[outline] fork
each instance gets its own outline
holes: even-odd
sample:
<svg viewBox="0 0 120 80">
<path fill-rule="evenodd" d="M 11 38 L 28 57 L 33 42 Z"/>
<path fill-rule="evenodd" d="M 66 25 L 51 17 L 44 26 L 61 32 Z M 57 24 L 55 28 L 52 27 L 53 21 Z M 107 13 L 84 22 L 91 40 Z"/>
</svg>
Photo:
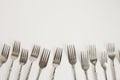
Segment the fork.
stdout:
<svg viewBox="0 0 120 80">
<path fill-rule="evenodd" d="M 21 43 L 17 41 L 15 41 L 13 47 L 12 53 L 11 56 L 12 62 L 10 66 L 10 68 L 8 74 L 7 80 L 9 80 L 12 69 L 14 61 L 18 58 L 20 50 L 20 47 Z"/>
<path fill-rule="evenodd" d="M 97 80 L 97 76 L 96 67 L 97 60 L 96 47 L 94 45 L 90 45 L 88 50 L 90 57 L 90 61 L 92 64 L 94 68 L 94 74 L 95 80 Z"/>
<path fill-rule="evenodd" d="M 108 54 L 108 56 L 111 61 L 112 67 L 111 65 L 112 70 L 113 80 L 116 80 L 116 76 L 115 72 L 114 61 L 116 55 L 115 54 L 115 45 L 112 43 L 108 43 L 106 47 L 107 52 Z"/>
<path fill-rule="evenodd" d="M 54 56 L 53 63 L 53 67 L 54 67 L 51 80 L 54 80 L 54 77 L 56 69 L 60 64 L 62 56 L 62 54 L 63 50 L 61 48 L 57 48 Z"/>
<path fill-rule="evenodd" d="M 86 78 L 86 80 L 88 80 L 88 76 L 87 71 L 89 68 L 89 57 L 88 52 L 81 52 L 81 65 L 83 70 L 84 70 Z"/>
<path fill-rule="evenodd" d="M 37 77 L 37 79 L 35 80 L 39 80 L 40 74 L 42 71 L 47 65 L 49 58 L 50 54 L 50 50 L 44 48 L 43 52 L 42 53 L 41 58 L 39 62 L 39 68 L 40 66 L 39 71 Z"/>
<path fill-rule="evenodd" d="M 27 76 L 25 80 L 28 80 L 32 66 L 34 61 L 38 58 L 40 50 L 40 47 L 36 45 L 34 45 L 30 58 L 31 63 L 28 71 Z"/>
<path fill-rule="evenodd" d="M 28 50 L 24 49 L 22 49 L 20 59 L 20 68 L 18 78 L 17 80 L 20 80 L 21 73 L 23 65 L 25 65 L 27 61 L 28 57 Z"/>
<path fill-rule="evenodd" d="M 0 56 L 0 68 L 2 65 L 3 64 L 7 61 L 9 54 L 10 50 L 10 46 L 9 46 L 6 44 L 4 44 L 1 55 Z"/>
<path fill-rule="evenodd" d="M 70 64 L 71 64 L 73 71 L 74 76 L 74 80 L 76 80 L 76 76 L 75 65 L 77 61 L 76 56 L 75 46 L 73 45 L 68 45 L 67 47 L 68 55 L 68 59 Z"/>
<path fill-rule="evenodd" d="M 107 56 L 106 52 L 103 52 L 101 55 L 100 62 L 102 67 L 104 71 L 105 76 L 105 80 L 107 80 L 107 74 L 106 70 L 107 66 Z"/>
</svg>

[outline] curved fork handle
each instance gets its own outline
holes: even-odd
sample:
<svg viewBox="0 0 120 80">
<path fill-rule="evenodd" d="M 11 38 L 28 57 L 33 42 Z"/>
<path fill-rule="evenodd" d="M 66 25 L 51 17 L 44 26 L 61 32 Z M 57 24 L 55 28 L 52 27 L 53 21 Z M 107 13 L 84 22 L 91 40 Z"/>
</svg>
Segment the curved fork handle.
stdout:
<svg viewBox="0 0 120 80">
<path fill-rule="evenodd" d="M 12 69 L 13 65 L 13 60 L 10 66 L 10 68 L 8 74 L 7 80 L 9 80 Z"/>
<path fill-rule="evenodd" d="M 95 64 L 94 67 L 94 79 L 97 80 L 97 74 Z"/>
<path fill-rule="evenodd" d="M 88 75 L 86 70 L 85 72 L 86 80 L 88 80 Z"/>
<path fill-rule="evenodd" d="M 76 76 L 75 65 L 72 65 L 73 72 L 74 78 L 74 80 L 76 80 Z"/>
<path fill-rule="evenodd" d="M 50 77 L 50 80 L 54 80 L 55 72 L 56 71 L 56 67 L 54 67 L 54 70 L 53 68 L 52 73 Z"/>
<path fill-rule="evenodd" d="M 112 70 L 113 80 L 116 80 L 116 75 L 115 70 L 114 61 L 111 62 L 112 66 L 111 65 Z"/>
<path fill-rule="evenodd" d="M 40 74 L 42 70 L 41 69 L 40 67 L 37 77 L 37 79 L 35 80 L 39 80 Z"/>
<path fill-rule="evenodd" d="M 22 69 L 22 65 L 21 64 L 18 76 L 18 79 L 16 80 L 20 80 L 21 73 Z"/>
<path fill-rule="evenodd" d="M 106 70 L 104 70 L 105 78 L 105 80 L 107 80 L 107 74 Z"/>
<path fill-rule="evenodd" d="M 27 76 L 25 80 L 28 80 L 30 73 L 32 67 L 32 63 L 31 63 L 28 71 Z"/>
</svg>

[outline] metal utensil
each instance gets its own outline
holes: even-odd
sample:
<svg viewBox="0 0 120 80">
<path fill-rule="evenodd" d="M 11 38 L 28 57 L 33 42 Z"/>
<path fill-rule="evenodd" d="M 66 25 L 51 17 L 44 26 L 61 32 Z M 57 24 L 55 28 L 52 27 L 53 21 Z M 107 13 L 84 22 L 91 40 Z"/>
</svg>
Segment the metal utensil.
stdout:
<svg viewBox="0 0 120 80">
<path fill-rule="evenodd" d="M 69 63 L 71 64 L 73 71 L 74 76 L 74 80 L 76 80 L 76 76 L 75 65 L 77 61 L 76 56 L 75 46 L 73 45 L 68 45 L 67 47 L 68 55 Z"/>
<path fill-rule="evenodd" d="M 0 56 L 0 68 L 2 65 L 3 64 L 7 61 L 9 54 L 10 50 L 10 46 L 9 46 L 6 44 L 4 44 L 1 55 Z"/>
<path fill-rule="evenodd" d="M 89 52 L 90 57 L 90 61 L 94 67 L 94 74 L 95 80 L 97 80 L 97 75 L 96 68 L 97 58 L 96 51 L 96 47 L 94 45 L 90 45 L 89 48 L 88 52 Z"/>
<path fill-rule="evenodd" d="M 106 51 L 107 49 L 108 56 L 111 61 L 112 67 L 111 65 L 112 70 L 113 80 L 116 80 L 116 76 L 115 72 L 114 61 L 116 55 L 115 52 L 115 47 L 114 43 L 108 43 L 106 47 Z"/>
<path fill-rule="evenodd" d="M 51 80 L 54 80 L 54 77 L 56 69 L 60 64 L 62 56 L 62 54 L 63 50 L 61 48 L 57 48 L 55 54 L 53 61 L 53 67 L 54 67 Z"/>
<path fill-rule="evenodd" d="M 7 80 L 9 80 L 12 69 L 14 61 L 18 58 L 20 50 L 20 47 L 21 43 L 17 41 L 15 41 L 14 44 L 11 56 L 12 61 L 10 67 L 8 74 Z"/>
<path fill-rule="evenodd" d="M 44 49 L 42 53 L 41 58 L 39 64 L 39 68 L 40 66 L 39 71 L 37 77 L 37 79 L 35 80 L 39 80 L 39 77 L 41 72 L 47 65 L 49 58 L 50 54 L 50 50 L 46 49 Z"/>
<path fill-rule="evenodd" d="M 82 68 L 84 71 L 86 76 L 86 80 L 88 80 L 88 76 L 87 71 L 89 68 L 89 56 L 87 52 L 81 52 L 81 64 Z"/>
<path fill-rule="evenodd" d="M 20 59 L 20 68 L 18 78 L 17 80 L 20 80 L 21 73 L 23 65 L 25 65 L 27 61 L 28 57 L 28 50 L 24 49 L 22 49 Z"/>
<path fill-rule="evenodd" d="M 104 51 L 101 55 L 100 62 L 102 67 L 104 71 L 105 76 L 105 80 L 107 80 L 107 74 L 106 70 L 107 66 L 107 53 L 105 52 Z"/>
<path fill-rule="evenodd" d="M 27 76 L 25 80 L 28 80 L 32 66 L 34 61 L 38 58 L 40 50 L 40 47 L 36 45 L 34 45 L 30 58 L 31 63 L 28 71 Z"/>
</svg>

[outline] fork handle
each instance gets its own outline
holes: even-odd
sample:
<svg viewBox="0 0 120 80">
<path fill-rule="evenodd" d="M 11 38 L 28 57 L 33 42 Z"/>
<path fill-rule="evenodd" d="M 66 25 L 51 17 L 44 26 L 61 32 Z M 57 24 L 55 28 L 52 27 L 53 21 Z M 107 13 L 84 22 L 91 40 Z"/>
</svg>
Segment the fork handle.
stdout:
<svg viewBox="0 0 120 80">
<path fill-rule="evenodd" d="M 42 70 L 40 67 L 39 70 L 36 80 L 39 80 L 40 74 Z"/>
<path fill-rule="evenodd" d="M 107 74 L 106 69 L 104 69 L 105 79 L 106 80 L 107 80 Z"/>
<path fill-rule="evenodd" d="M 25 80 L 28 80 L 30 73 L 32 66 L 33 63 L 31 63 L 28 71 L 27 76 Z"/>
<path fill-rule="evenodd" d="M 88 80 L 88 75 L 86 70 L 85 72 L 86 80 Z"/>
<path fill-rule="evenodd" d="M 76 76 L 75 65 L 72 65 L 73 72 L 74 78 L 74 80 L 76 80 Z"/>
<path fill-rule="evenodd" d="M 52 76 L 50 76 L 50 80 L 54 80 L 55 73 L 56 69 L 56 68 L 55 66 L 52 72 Z"/>
<path fill-rule="evenodd" d="M 22 69 L 22 65 L 21 64 L 18 76 L 18 79 L 16 80 L 20 80 L 21 73 Z"/>
<path fill-rule="evenodd" d="M 10 66 L 10 68 L 8 74 L 7 80 L 9 80 L 12 69 L 13 65 L 13 60 Z"/>
<path fill-rule="evenodd" d="M 115 71 L 114 61 L 111 61 L 112 67 L 111 65 L 112 70 L 113 80 L 116 80 L 116 76 Z"/>
<path fill-rule="evenodd" d="M 97 80 L 97 74 L 95 64 L 94 66 L 94 76 L 95 80 Z"/>
</svg>

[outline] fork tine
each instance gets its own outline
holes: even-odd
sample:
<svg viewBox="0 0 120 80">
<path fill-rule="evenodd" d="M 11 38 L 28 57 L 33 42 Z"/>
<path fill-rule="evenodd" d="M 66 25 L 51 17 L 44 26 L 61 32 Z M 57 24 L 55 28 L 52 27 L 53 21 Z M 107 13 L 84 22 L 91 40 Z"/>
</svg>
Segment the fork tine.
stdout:
<svg viewBox="0 0 120 80">
<path fill-rule="evenodd" d="M 43 68 L 47 66 L 48 61 L 50 54 L 50 50 L 44 48 L 42 54 L 39 64 L 40 68 Z"/>
<path fill-rule="evenodd" d="M 106 46 L 107 51 L 110 52 L 114 52 L 115 51 L 115 47 L 114 43 L 108 43 Z"/>
<path fill-rule="evenodd" d="M 24 49 L 22 49 L 21 53 L 20 62 L 24 63 L 24 65 L 27 61 L 28 57 L 28 50 Z"/>
<path fill-rule="evenodd" d="M 9 46 L 6 44 L 4 44 L 2 51 L 2 53 L 1 54 L 7 59 L 9 55 L 10 50 L 10 46 Z"/>
<path fill-rule="evenodd" d="M 40 47 L 36 45 L 34 45 L 31 55 L 32 56 L 36 57 L 37 58 L 39 54 L 40 50 Z"/>
<path fill-rule="evenodd" d="M 64 51 L 60 48 L 57 48 L 55 54 L 53 61 L 53 63 L 60 64 L 62 56 L 62 51 Z"/>
<path fill-rule="evenodd" d="M 18 57 L 20 51 L 20 47 L 21 43 L 17 41 L 15 41 L 13 46 L 12 55 Z"/>
</svg>

